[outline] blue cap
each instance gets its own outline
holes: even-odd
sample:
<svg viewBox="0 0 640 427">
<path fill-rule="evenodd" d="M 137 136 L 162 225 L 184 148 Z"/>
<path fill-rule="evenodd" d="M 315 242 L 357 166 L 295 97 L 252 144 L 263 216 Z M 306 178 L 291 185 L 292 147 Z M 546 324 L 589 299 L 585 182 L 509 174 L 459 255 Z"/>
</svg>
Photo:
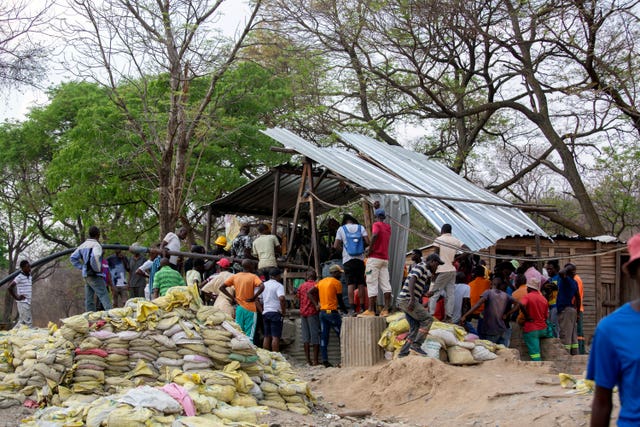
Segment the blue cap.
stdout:
<svg viewBox="0 0 640 427">
<path fill-rule="evenodd" d="M 377 208 L 379 209 L 375 209 L 374 214 L 374 216 L 379 217 L 385 218 L 386 216 L 385 210 L 381 208 Z"/>
</svg>

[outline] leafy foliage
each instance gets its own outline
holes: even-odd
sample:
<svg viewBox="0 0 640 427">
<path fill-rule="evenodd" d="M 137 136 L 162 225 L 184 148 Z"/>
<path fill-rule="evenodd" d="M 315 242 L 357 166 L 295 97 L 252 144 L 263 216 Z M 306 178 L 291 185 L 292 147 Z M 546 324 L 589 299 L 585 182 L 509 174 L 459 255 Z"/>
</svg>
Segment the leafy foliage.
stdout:
<svg viewBox="0 0 640 427">
<path fill-rule="evenodd" d="M 94 84 L 83 82 L 68 82 L 50 90 L 50 102 L 46 106 L 34 109 L 23 123 L 2 126 L 0 136 L 0 145 L 5 151 L 4 165 L 38 172 L 33 178 L 23 182 L 25 193 L 42 195 L 21 207 L 27 212 L 49 213 L 42 223 L 56 224 L 56 234 L 68 245 L 77 244 L 85 238 L 85 228 L 96 223 L 102 228 L 104 241 L 152 243 L 158 239 L 158 180 L 152 157 L 123 113 L 112 101 L 108 90 Z M 284 160 L 284 155 L 269 151 L 271 140 L 258 131 L 266 123 L 274 124 L 277 111 L 283 107 L 292 95 L 288 81 L 259 65 L 247 61 L 228 71 L 219 82 L 207 119 L 203 124 L 188 167 L 189 185 L 185 190 L 187 207 L 185 214 L 189 221 L 199 221 L 202 215 L 201 206 L 244 183 L 253 176 Z M 157 99 L 156 119 L 161 120 L 165 111 L 162 101 L 167 95 L 166 76 L 159 76 L 149 87 L 149 96 Z M 208 82 L 203 78 L 193 84 L 192 97 L 203 96 Z M 146 113 L 142 110 L 129 109 L 129 113 L 140 115 L 140 122 Z M 127 105 L 137 105 L 134 98 Z M 129 93 L 124 85 L 121 93 Z"/>
</svg>

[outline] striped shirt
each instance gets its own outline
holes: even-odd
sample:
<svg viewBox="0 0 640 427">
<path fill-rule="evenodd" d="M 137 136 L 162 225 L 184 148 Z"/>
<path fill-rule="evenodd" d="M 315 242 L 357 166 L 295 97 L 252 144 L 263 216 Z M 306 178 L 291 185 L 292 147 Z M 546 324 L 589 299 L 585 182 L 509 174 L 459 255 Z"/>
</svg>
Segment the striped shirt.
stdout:
<svg viewBox="0 0 640 427">
<path fill-rule="evenodd" d="M 15 277 L 14 281 L 16 284 L 16 291 L 17 295 L 23 295 L 27 298 L 21 302 L 25 302 L 30 303 L 32 296 L 32 275 L 25 275 L 22 271 Z"/>
<path fill-rule="evenodd" d="M 419 300 L 422 296 L 425 289 L 430 280 L 432 274 L 428 269 L 426 263 L 422 262 L 415 265 L 411 270 L 404 283 L 398 296 L 398 300 L 410 300 L 409 289 L 409 280 L 412 276 L 415 278 L 414 293 L 414 297 Z"/>
<path fill-rule="evenodd" d="M 180 273 L 175 270 L 169 266 L 163 266 L 154 276 L 153 289 L 159 289 L 159 295 L 164 296 L 168 290 L 173 287 L 180 286 L 185 286 L 186 284 Z"/>
</svg>

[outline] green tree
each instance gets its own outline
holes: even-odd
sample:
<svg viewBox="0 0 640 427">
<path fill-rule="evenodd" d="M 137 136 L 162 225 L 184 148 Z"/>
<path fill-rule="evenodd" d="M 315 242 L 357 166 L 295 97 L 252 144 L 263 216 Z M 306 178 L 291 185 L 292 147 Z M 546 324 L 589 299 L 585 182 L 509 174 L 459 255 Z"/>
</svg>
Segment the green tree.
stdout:
<svg viewBox="0 0 640 427">
<path fill-rule="evenodd" d="M 255 16 L 261 5 L 261 0 L 252 2 L 249 16 L 239 31 L 236 40 L 227 40 L 221 36 L 216 24 L 222 18 L 221 0 L 187 1 L 170 0 L 159 2 L 144 0 L 117 0 L 99 1 L 70 1 L 73 9 L 81 19 L 67 22 L 70 40 L 78 54 L 73 69 L 80 77 L 97 81 L 108 89 L 108 95 L 126 118 L 127 127 L 138 140 L 137 152 L 146 154 L 153 169 L 158 185 L 157 209 L 161 235 L 173 230 L 179 219 L 184 219 L 188 192 L 193 176 L 188 174 L 191 162 L 207 143 L 218 83 L 235 62 L 247 36 L 255 25 Z M 158 75 L 166 79 L 161 88 L 158 84 Z M 194 97 L 194 90 L 201 90 L 202 96 Z M 198 82 L 206 81 L 207 85 L 199 89 Z"/>
<path fill-rule="evenodd" d="M 594 200 L 609 234 L 624 239 L 628 238 L 640 229 L 640 177 L 637 172 L 640 161 L 640 149 L 633 143 L 618 152 L 610 148 L 605 149 L 604 156 L 596 162 L 595 169 L 597 182 L 592 190 Z"/>
<path fill-rule="evenodd" d="M 158 240 L 158 212 L 157 208 L 159 180 L 151 156 L 143 150 L 141 141 L 127 125 L 126 115 L 111 101 L 106 89 L 95 84 L 71 81 L 49 91 L 50 101 L 46 106 L 34 109 L 23 123 L 3 126 L 0 141 L 7 155 L 3 160 L 6 165 L 19 165 L 25 170 L 33 170 L 33 177 L 21 180 L 24 196 L 19 200 L 44 238 L 54 243 L 69 247 L 78 244 L 86 238 L 86 228 L 94 223 L 101 227 L 104 241 L 149 244 Z M 258 131 L 267 124 L 274 124 L 280 110 L 284 110 L 292 93 L 288 80 L 255 63 L 245 62 L 233 66 L 222 76 L 212 97 L 211 109 L 201 141 L 193 144 L 194 153 L 187 166 L 188 184 L 183 190 L 186 199 L 181 221 L 196 226 L 203 214 L 202 206 L 285 159 L 283 155 L 270 151 L 271 140 Z M 167 94 L 166 76 L 161 76 L 150 82 L 149 103 L 153 96 L 159 104 Z M 196 104 L 209 84 L 207 77 L 192 82 L 192 101 Z M 120 90 L 132 98 L 126 101 L 133 106 L 136 93 L 123 86 Z"/>
</svg>

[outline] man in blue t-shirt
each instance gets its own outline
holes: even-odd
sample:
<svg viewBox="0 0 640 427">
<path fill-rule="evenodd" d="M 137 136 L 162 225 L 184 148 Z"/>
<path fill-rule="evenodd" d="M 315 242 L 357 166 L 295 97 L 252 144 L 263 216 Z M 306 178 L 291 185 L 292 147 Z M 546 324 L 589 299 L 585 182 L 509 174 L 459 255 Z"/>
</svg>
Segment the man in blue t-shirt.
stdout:
<svg viewBox="0 0 640 427">
<path fill-rule="evenodd" d="M 617 423 L 618 427 L 636 426 L 640 425 L 640 360 L 640 310 L 640 298 L 621 307 L 613 313 L 601 320 L 596 329 L 592 344 L 587 371 L 587 379 L 595 381 L 595 392 L 592 406 L 591 427 L 609 426 L 612 408 L 612 389 L 618 385 L 621 407 Z M 636 283 L 640 283 L 640 234 L 636 234 L 628 242 L 630 259 L 622 268 Z"/>
<path fill-rule="evenodd" d="M 576 271 L 576 266 L 571 263 L 567 263 L 559 273 L 558 290 L 556 304 L 558 315 L 559 333 L 559 337 L 562 343 L 568 352 L 573 355 L 578 355 L 577 322 L 577 314 L 581 305 L 580 296 L 578 285 L 574 278 Z"/>
</svg>

